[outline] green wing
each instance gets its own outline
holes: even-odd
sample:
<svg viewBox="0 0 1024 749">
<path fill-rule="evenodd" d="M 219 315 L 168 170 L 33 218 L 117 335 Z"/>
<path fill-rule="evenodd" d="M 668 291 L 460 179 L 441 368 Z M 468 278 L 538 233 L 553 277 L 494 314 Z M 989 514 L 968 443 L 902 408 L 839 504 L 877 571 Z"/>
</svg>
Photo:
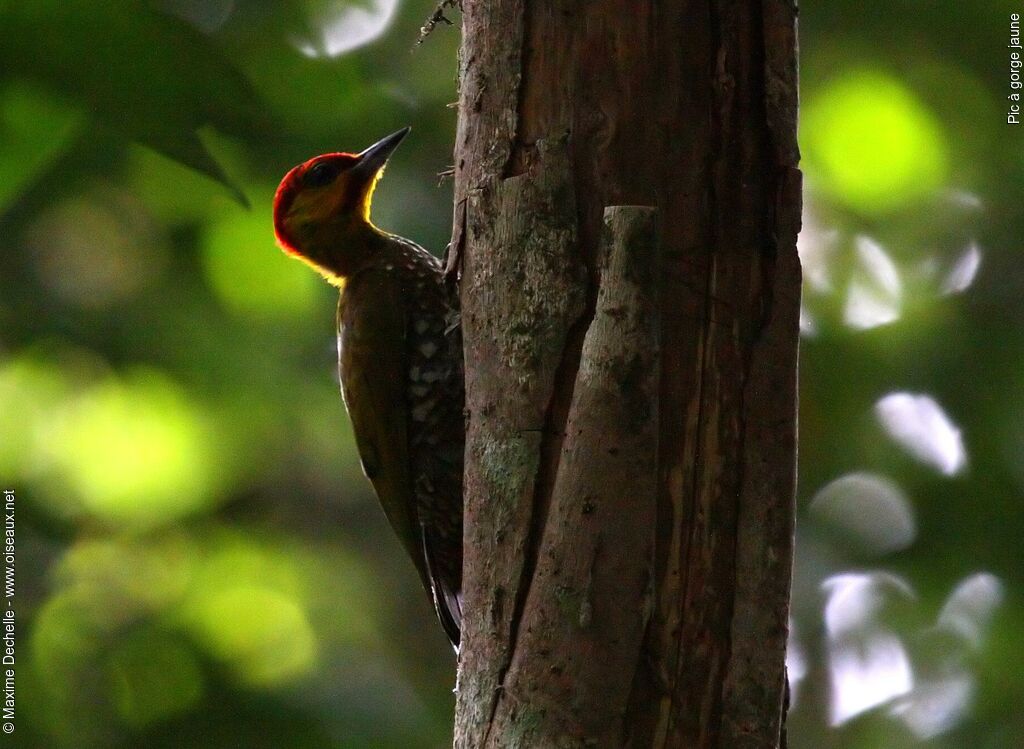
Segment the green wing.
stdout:
<svg viewBox="0 0 1024 749">
<path fill-rule="evenodd" d="M 371 270 L 357 275 L 343 291 L 338 308 L 339 345 L 339 371 L 342 391 L 350 417 L 364 471 L 372 483 L 388 520 L 416 567 L 425 586 L 432 590 L 423 555 L 420 526 L 415 507 L 409 468 L 407 428 L 405 318 L 400 289 L 395 279 L 382 272 Z"/>
</svg>

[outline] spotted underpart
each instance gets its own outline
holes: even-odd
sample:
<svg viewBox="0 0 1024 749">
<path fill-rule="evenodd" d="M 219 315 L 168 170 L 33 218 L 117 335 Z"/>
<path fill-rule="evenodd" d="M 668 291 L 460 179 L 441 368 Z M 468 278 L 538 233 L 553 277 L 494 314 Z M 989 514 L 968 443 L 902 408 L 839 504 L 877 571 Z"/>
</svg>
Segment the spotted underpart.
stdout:
<svg viewBox="0 0 1024 749">
<path fill-rule="evenodd" d="M 461 615 L 462 525 L 462 481 L 464 434 L 462 353 L 460 331 L 439 261 L 418 245 L 395 235 L 382 235 L 376 258 L 348 281 L 339 306 L 342 383 L 366 472 L 373 482 L 386 512 L 398 502 L 399 512 L 413 516 L 400 518 L 393 509 L 389 518 L 419 568 L 433 598 L 438 617 L 454 646 L 458 647 Z M 404 414 L 404 429 L 383 429 L 387 436 L 404 431 L 406 445 L 399 451 L 375 438 L 370 427 L 380 427 L 380 414 L 367 414 L 362 407 L 371 391 L 403 400 L 396 411 Z M 399 358 L 395 367 L 404 374 L 393 388 L 377 382 L 360 381 L 358 377 L 387 378 L 397 343 Z M 395 467 L 387 464 L 389 454 L 394 462 L 403 459 L 408 487 L 393 487 L 389 482 Z M 387 330 L 377 330 L 369 320 L 387 319 Z M 409 496 L 412 512 L 406 513 L 404 496 Z M 380 300 L 381 289 L 387 289 L 389 301 Z M 361 331 L 350 329 L 361 324 L 371 329 Z M 418 536 L 410 543 L 408 527 Z M 386 302 L 396 308 L 381 309 Z M 392 317 L 399 322 L 391 327 Z"/>
</svg>

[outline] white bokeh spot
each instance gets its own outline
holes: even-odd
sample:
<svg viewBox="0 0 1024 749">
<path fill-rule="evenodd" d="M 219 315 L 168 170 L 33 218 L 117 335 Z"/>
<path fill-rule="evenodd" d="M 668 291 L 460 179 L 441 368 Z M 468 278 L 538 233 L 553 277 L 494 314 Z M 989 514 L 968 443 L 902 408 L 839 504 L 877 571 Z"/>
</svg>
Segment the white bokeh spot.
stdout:
<svg viewBox="0 0 1024 749">
<path fill-rule="evenodd" d="M 939 615 L 937 627 L 960 636 L 973 648 L 980 648 L 995 611 L 1002 601 L 1004 595 L 1002 582 L 994 574 L 983 572 L 968 576 L 956 586 L 945 602 Z"/>
<path fill-rule="evenodd" d="M 897 701 L 890 710 L 891 714 L 899 719 L 921 740 L 928 740 L 951 729 L 962 719 L 970 705 L 974 690 L 973 678 L 964 672 L 943 679 L 921 683 L 904 698 Z"/>
<path fill-rule="evenodd" d="M 891 553 L 907 547 L 914 541 L 917 531 L 913 510 L 908 499 L 899 486 L 884 476 L 866 472 L 853 472 L 831 482 L 818 491 L 810 503 L 809 510 L 816 520 L 841 531 L 862 551 L 873 554 Z"/>
<path fill-rule="evenodd" d="M 881 326 L 898 320 L 901 314 L 903 291 L 903 285 L 898 268 L 880 244 L 866 236 L 855 237 L 857 256 L 857 265 L 848 289 L 844 315 L 845 323 L 854 329 L 863 330 Z"/>
<path fill-rule="evenodd" d="M 332 58 L 366 45 L 380 37 L 393 21 L 398 7 L 398 0 L 370 0 L 367 6 L 361 6 L 339 0 L 334 0 L 311 20 L 319 31 L 307 38 L 293 37 L 291 41 L 303 55 L 313 58 L 323 57 Z"/>
<path fill-rule="evenodd" d="M 954 476 L 965 468 L 967 458 L 966 451 L 960 431 L 934 399 L 928 395 L 896 392 L 885 396 L 876 403 L 875 410 L 878 419 L 888 435 L 920 461 L 934 467 L 946 476 Z"/>
<path fill-rule="evenodd" d="M 973 284 L 981 264 L 982 253 L 980 249 L 976 243 L 972 242 L 959 257 L 945 278 L 942 285 L 942 292 L 945 296 L 963 292 Z"/>
</svg>

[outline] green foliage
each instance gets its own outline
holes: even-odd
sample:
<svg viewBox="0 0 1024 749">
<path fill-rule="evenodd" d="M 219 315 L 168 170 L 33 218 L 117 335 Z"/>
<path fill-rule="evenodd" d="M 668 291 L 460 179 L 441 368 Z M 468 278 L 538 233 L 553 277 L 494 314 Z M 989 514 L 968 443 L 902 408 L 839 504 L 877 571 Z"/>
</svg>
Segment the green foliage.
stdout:
<svg viewBox="0 0 1024 749">
<path fill-rule="evenodd" d="M 5 30 L 5 43 L 0 50 L 0 69 L 9 77 L 34 81 L 61 99 L 76 104 L 111 129 L 167 155 L 227 185 L 243 203 L 245 199 L 199 139 L 199 129 L 208 125 L 236 137 L 269 132 L 264 110 L 250 84 L 200 32 L 182 20 L 156 11 L 140 0 L 41 0 L 30 3 L 7 3 L 0 15 L 0 24 Z"/>
</svg>

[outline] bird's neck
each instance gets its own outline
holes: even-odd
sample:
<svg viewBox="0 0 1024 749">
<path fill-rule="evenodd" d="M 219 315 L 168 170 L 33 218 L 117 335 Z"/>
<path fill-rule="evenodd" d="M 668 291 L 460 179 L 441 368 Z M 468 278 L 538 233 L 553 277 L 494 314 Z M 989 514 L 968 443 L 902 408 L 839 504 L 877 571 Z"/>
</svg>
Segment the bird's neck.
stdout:
<svg viewBox="0 0 1024 749">
<path fill-rule="evenodd" d="M 388 235 L 361 217 L 338 217 L 338 218 L 318 223 L 303 239 L 299 256 L 316 270 L 333 285 L 343 288 L 346 281 L 378 259 L 389 240 Z"/>
</svg>

